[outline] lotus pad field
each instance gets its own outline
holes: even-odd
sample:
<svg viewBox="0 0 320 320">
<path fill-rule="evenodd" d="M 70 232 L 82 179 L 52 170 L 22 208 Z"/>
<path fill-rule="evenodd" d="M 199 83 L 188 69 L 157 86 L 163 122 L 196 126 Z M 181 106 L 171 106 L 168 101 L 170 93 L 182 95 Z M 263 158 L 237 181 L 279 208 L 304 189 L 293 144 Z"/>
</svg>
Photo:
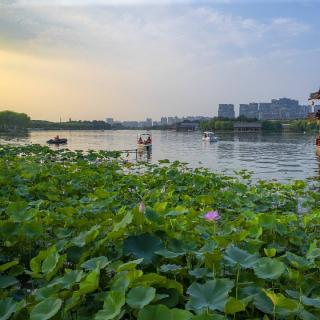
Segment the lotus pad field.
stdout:
<svg viewBox="0 0 320 320">
<path fill-rule="evenodd" d="M 157 320 L 265 319 L 320 319 L 320 198 L 318 181 L 296 181 L 286 184 L 263 181 L 252 182 L 247 172 L 240 172 L 237 178 L 216 174 L 203 169 L 189 170 L 185 164 L 163 161 L 156 165 L 123 163 L 117 153 L 56 151 L 41 146 L 1 146 L 0 154 L 0 319 L 43 320 L 49 319 L 96 320 L 120 319 Z"/>
</svg>

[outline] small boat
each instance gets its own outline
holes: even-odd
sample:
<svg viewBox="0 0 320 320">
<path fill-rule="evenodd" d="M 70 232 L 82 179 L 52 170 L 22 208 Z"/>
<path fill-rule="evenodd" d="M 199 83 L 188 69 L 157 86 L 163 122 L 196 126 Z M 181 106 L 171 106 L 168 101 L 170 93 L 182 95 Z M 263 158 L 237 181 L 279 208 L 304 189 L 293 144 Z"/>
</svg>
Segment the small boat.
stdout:
<svg viewBox="0 0 320 320">
<path fill-rule="evenodd" d="M 218 140 L 218 139 L 213 132 L 203 132 L 203 135 L 202 140 L 208 142 L 217 142 Z"/>
<path fill-rule="evenodd" d="M 53 138 L 55 139 L 51 139 L 46 142 L 49 144 L 53 144 L 58 145 L 63 144 L 67 144 L 67 139 L 65 138 Z"/>
<path fill-rule="evenodd" d="M 151 151 L 152 147 L 152 137 L 150 133 L 142 133 L 137 136 L 137 147 L 138 151 L 144 151 L 142 150 Z"/>
</svg>

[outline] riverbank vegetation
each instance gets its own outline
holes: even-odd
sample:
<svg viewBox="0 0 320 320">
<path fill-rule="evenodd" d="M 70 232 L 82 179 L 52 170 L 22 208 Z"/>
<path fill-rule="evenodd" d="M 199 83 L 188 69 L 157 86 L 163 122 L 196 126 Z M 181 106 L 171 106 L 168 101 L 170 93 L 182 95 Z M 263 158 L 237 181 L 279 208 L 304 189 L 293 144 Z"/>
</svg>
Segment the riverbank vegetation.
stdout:
<svg viewBox="0 0 320 320">
<path fill-rule="evenodd" d="M 53 122 L 41 120 L 32 120 L 31 123 L 31 129 L 54 130 L 109 130 L 112 128 L 111 125 L 102 120 L 84 121 L 79 121 L 57 122 Z"/>
<path fill-rule="evenodd" d="M 212 173 L 205 169 L 188 169 L 184 163 L 163 161 L 156 165 L 139 163 L 131 164 L 121 160 L 118 153 L 102 152 L 73 152 L 66 150 L 53 151 L 48 148 L 34 145 L 22 147 L 2 146 L 0 150 L 0 319 L 29 319 L 33 320 L 60 319 L 117 319 L 160 320 L 167 319 L 190 320 L 240 319 L 320 319 L 320 245 L 319 241 L 320 205 L 319 185 L 318 181 L 294 181 L 288 184 L 264 181 L 252 182 L 247 172 L 239 172 L 238 178 Z"/>
<path fill-rule="evenodd" d="M 266 121 L 268 120 L 260 121 L 256 119 L 248 118 L 241 116 L 234 119 L 223 118 L 219 118 L 217 117 L 210 120 L 201 122 L 200 124 L 201 130 L 206 131 L 233 131 L 234 129 L 234 124 L 237 122 L 242 122 L 257 123 L 261 124 L 261 130 L 263 131 L 267 131 L 278 132 L 282 131 L 282 126 L 281 121 Z"/>
<path fill-rule="evenodd" d="M 27 129 L 30 125 L 30 119 L 26 114 L 22 113 L 18 113 L 10 111 L 1 111 L 0 114 L 0 132 L 17 132 L 27 130 Z"/>
<path fill-rule="evenodd" d="M 291 131 L 300 132 L 314 132 L 319 130 L 319 126 L 316 121 L 308 120 L 296 120 L 291 122 L 290 121 L 288 129 Z"/>
</svg>

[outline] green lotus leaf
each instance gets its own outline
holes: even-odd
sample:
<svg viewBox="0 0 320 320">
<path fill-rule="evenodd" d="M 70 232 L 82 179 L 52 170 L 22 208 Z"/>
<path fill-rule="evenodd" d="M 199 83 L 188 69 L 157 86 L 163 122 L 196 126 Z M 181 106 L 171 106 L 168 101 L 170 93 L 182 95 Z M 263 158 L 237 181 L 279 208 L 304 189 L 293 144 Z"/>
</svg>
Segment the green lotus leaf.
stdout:
<svg viewBox="0 0 320 320">
<path fill-rule="evenodd" d="M 120 314 L 122 306 L 125 304 L 125 297 L 123 293 L 115 291 L 110 291 L 104 301 L 103 309 L 98 312 L 95 316 L 94 320 L 108 320 L 113 319 Z"/>
<path fill-rule="evenodd" d="M 0 318 L 1 320 L 5 320 L 9 319 L 14 312 L 16 312 L 16 304 L 13 300 L 12 298 L 8 298 L 4 299 L 1 299 L 0 302 Z"/>
<path fill-rule="evenodd" d="M 56 297 L 56 294 L 61 290 L 61 286 L 57 285 L 53 285 L 55 286 L 49 286 L 40 288 L 35 291 L 35 295 L 36 301 L 40 301 L 45 299 L 50 298 Z"/>
<path fill-rule="evenodd" d="M 49 319 L 53 317 L 57 314 L 60 309 L 62 305 L 62 299 L 48 298 L 37 304 L 32 310 L 30 314 L 30 320 L 45 320 Z"/>
<path fill-rule="evenodd" d="M 223 316 L 216 314 L 200 314 L 202 315 L 197 315 L 192 318 L 192 320 L 227 320 L 227 318 Z"/>
<path fill-rule="evenodd" d="M 149 319 L 156 320 L 188 320 L 192 319 L 192 315 L 189 311 L 185 310 L 175 309 L 170 309 L 167 307 L 163 305 L 159 304 L 160 305 L 150 306 L 152 305 L 144 307 L 142 310 L 141 309 L 138 315 L 138 320 L 151 320 Z"/>
<path fill-rule="evenodd" d="M 58 252 L 57 251 L 53 251 L 55 252 L 50 253 L 45 259 L 42 264 L 42 269 L 41 271 L 45 274 L 49 273 L 53 271 L 57 265 L 59 261 L 60 256 Z"/>
<path fill-rule="evenodd" d="M 84 280 L 80 282 L 80 284 L 79 293 L 82 294 L 92 292 L 96 290 L 99 286 L 100 271 L 99 268 L 88 273 Z"/>
<path fill-rule="evenodd" d="M 310 260 L 314 260 L 320 257 L 320 248 L 314 248 L 310 250 L 308 250 L 306 257 L 306 258 Z"/>
<path fill-rule="evenodd" d="M 204 284 L 194 283 L 188 288 L 187 292 L 190 297 L 189 301 L 187 305 L 188 308 L 197 312 L 208 309 L 212 310 L 216 310 L 223 311 L 228 299 L 228 293 L 230 292 L 234 285 L 233 281 L 226 279 L 216 279 L 214 280 L 208 281 Z"/>
<path fill-rule="evenodd" d="M 224 308 L 224 312 L 227 314 L 234 314 L 240 312 L 245 311 L 246 307 L 246 303 L 240 300 L 238 300 L 232 297 L 230 297 L 226 304 Z"/>
<path fill-rule="evenodd" d="M 91 230 L 81 232 L 78 236 L 73 239 L 72 242 L 73 244 L 79 247 L 82 247 L 93 241 L 99 234 L 99 231 L 100 227 L 96 225 L 89 229 Z"/>
<path fill-rule="evenodd" d="M 117 272 L 123 271 L 126 270 L 130 270 L 135 269 L 137 265 L 141 264 L 143 261 L 143 259 L 137 259 L 135 260 L 130 261 L 126 263 L 124 263 L 122 264 L 117 267 Z"/>
<path fill-rule="evenodd" d="M 181 256 L 185 255 L 185 253 L 178 252 L 174 252 L 170 251 L 165 248 L 164 248 L 160 250 L 158 250 L 155 252 L 156 254 L 166 258 L 169 259 L 173 259 L 178 257 Z"/>
<path fill-rule="evenodd" d="M 300 292 L 291 290 L 286 290 L 286 293 L 291 297 L 302 302 L 302 304 L 306 305 L 307 306 L 312 306 L 320 309 L 320 298 L 311 298 L 304 295 L 300 294 Z"/>
<path fill-rule="evenodd" d="M 155 297 L 156 290 L 152 287 L 136 287 L 131 289 L 128 293 L 126 301 L 129 306 L 134 309 L 141 309 L 145 306 L 149 304 Z"/>
<path fill-rule="evenodd" d="M 29 206 L 27 202 L 23 201 L 19 201 L 19 202 L 12 203 L 7 207 L 6 211 L 8 215 L 13 222 L 18 222 L 18 223 L 30 220 L 32 219 L 34 211 L 30 211 L 29 209 L 29 214 L 27 211 Z"/>
<path fill-rule="evenodd" d="M 274 258 L 271 258 L 266 257 L 259 259 L 257 263 L 255 264 L 254 269 L 256 276 L 262 279 L 270 279 L 272 280 L 277 279 L 282 275 L 286 268 L 286 265 L 282 262 Z"/>
<path fill-rule="evenodd" d="M 167 265 L 162 265 L 160 268 L 160 272 L 161 272 L 165 273 L 176 272 L 180 270 L 184 268 L 180 265 L 172 264 L 165 264 Z"/>
<path fill-rule="evenodd" d="M 291 311 L 295 310 L 297 311 L 299 307 L 299 301 L 294 300 L 286 297 L 280 293 L 276 293 L 270 290 L 263 290 L 264 292 L 267 296 L 272 302 L 274 306 L 279 308 L 286 309 Z"/>
<path fill-rule="evenodd" d="M 19 264 L 19 261 L 17 260 L 13 260 L 15 261 L 11 261 L 4 264 L 0 265 L 0 272 L 3 272 L 9 269 L 14 266 Z"/>
<path fill-rule="evenodd" d="M 125 228 L 132 222 L 133 218 L 133 216 L 131 212 L 128 212 L 123 218 L 121 221 L 114 225 L 116 226 L 113 227 L 113 231 L 116 232 L 120 230 L 121 229 Z"/>
<path fill-rule="evenodd" d="M 311 268 L 314 266 L 313 262 L 306 259 L 305 258 L 292 253 L 293 252 L 287 252 L 286 254 L 286 258 L 287 258 L 291 265 L 297 269 L 302 270 L 306 270 Z"/>
<path fill-rule="evenodd" d="M 299 302 L 297 301 L 286 301 L 287 298 L 286 298 L 282 295 L 277 298 L 276 298 L 279 303 L 279 305 L 274 305 L 272 301 L 265 291 L 262 291 L 254 297 L 254 303 L 257 308 L 258 309 L 264 313 L 272 315 L 274 314 L 278 315 L 282 318 L 287 318 L 290 316 L 296 315 L 299 311 L 300 310 L 295 308 L 298 307 Z M 283 305 L 288 306 L 288 308 L 282 307 L 280 306 Z"/>
<path fill-rule="evenodd" d="M 276 248 L 264 248 L 264 252 L 266 256 L 271 258 L 275 256 L 277 252 Z"/>
<path fill-rule="evenodd" d="M 232 266 L 239 265 L 244 268 L 253 268 L 253 267 L 258 260 L 260 258 L 256 256 L 251 254 L 246 251 L 234 246 L 229 246 L 226 250 L 224 257 L 225 261 L 230 265 Z"/>
<path fill-rule="evenodd" d="M 191 270 L 188 272 L 189 274 L 197 279 L 200 279 L 204 278 L 204 279 L 208 278 L 212 278 L 213 274 L 206 268 L 196 268 L 192 270 Z"/>
<path fill-rule="evenodd" d="M 107 257 L 103 256 L 99 256 L 101 257 L 96 257 L 86 261 L 87 262 L 82 263 L 81 268 L 87 269 L 87 270 L 102 269 L 106 267 L 110 262 L 111 261 L 108 261 Z"/>
<path fill-rule="evenodd" d="M 154 223 L 158 223 L 159 224 L 163 222 L 163 220 L 161 216 L 155 211 L 147 207 L 145 211 L 145 215 L 144 213 L 145 218 L 146 218 L 150 221 Z"/>
<path fill-rule="evenodd" d="M 81 281 L 81 280 L 83 276 L 83 271 L 81 270 L 72 270 L 68 272 L 62 277 L 57 278 L 53 279 L 49 285 L 49 286 L 53 286 L 57 285 L 62 287 L 60 288 L 69 289 L 75 284 Z"/>
<path fill-rule="evenodd" d="M 143 264 L 148 264 L 153 262 L 157 257 L 156 252 L 163 248 L 163 244 L 160 238 L 149 234 L 144 234 L 137 236 L 131 236 L 127 238 L 124 242 L 124 252 L 126 255 L 130 255 L 138 259 L 143 258 Z"/>
<path fill-rule="evenodd" d="M 1 275 L 0 278 L 0 287 L 1 289 L 5 289 L 6 288 L 14 285 L 18 283 L 18 281 L 15 277 L 7 275 Z"/>
</svg>

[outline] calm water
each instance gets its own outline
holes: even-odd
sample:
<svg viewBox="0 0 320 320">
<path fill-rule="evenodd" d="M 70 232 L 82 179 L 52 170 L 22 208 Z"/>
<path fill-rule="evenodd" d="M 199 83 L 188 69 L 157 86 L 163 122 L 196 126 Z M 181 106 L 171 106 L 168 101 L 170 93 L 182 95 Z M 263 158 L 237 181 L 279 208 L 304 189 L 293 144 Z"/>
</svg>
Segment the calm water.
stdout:
<svg viewBox="0 0 320 320">
<path fill-rule="evenodd" d="M 148 159 L 154 163 L 161 159 L 178 160 L 189 163 L 191 167 L 204 166 L 214 171 L 225 172 L 231 174 L 234 170 L 247 169 L 254 172 L 254 177 L 271 179 L 286 180 L 291 178 L 302 179 L 319 175 L 320 167 L 320 161 L 316 154 L 314 143 L 315 135 L 285 133 L 278 135 L 254 133 L 247 134 L 243 133 L 239 134 L 229 133 L 217 134 L 220 142 L 214 143 L 202 142 L 200 132 L 182 133 L 167 131 L 152 131 L 153 147 L 152 154 L 139 156 L 143 160 Z M 136 139 L 138 131 L 32 131 L 27 137 L 13 137 L 10 141 L 16 143 L 31 143 L 46 144 L 46 140 L 57 135 L 68 138 L 68 148 L 72 150 L 83 150 L 94 149 L 113 150 L 136 149 Z M 0 142 L 8 139 L 8 137 L 0 137 Z M 134 155 L 128 157 L 133 160 Z"/>
</svg>

